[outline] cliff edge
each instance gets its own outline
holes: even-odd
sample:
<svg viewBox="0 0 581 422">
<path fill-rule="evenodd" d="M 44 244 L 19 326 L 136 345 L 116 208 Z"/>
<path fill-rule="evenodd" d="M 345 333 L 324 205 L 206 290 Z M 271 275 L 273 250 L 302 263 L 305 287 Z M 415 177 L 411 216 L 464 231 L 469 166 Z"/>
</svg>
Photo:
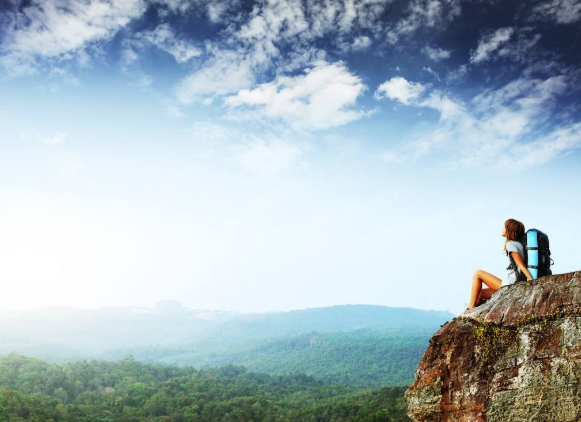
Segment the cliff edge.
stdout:
<svg viewBox="0 0 581 422">
<path fill-rule="evenodd" d="M 415 382 L 404 392 L 408 405 L 408 417 L 417 422 L 437 421 L 542 422 L 581 422 L 581 271 L 549 276 L 534 280 L 503 286 L 492 295 L 489 301 L 468 311 L 463 317 L 457 317 L 445 323 L 432 337 L 417 369 Z"/>
</svg>

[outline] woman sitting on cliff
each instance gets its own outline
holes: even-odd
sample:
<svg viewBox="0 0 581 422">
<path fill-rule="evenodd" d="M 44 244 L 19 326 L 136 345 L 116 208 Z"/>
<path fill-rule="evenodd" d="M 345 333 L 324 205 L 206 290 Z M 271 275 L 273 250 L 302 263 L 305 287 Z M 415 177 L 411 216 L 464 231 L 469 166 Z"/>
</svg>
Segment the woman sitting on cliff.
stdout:
<svg viewBox="0 0 581 422">
<path fill-rule="evenodd" d="M 473 276 L 471 298 L 468 307 L 458 316 L 461 316 L 468 310 L 476 306 L 480 305 L 482 300 L 490 298 L 494 291 L 498 290 L 503 284 L 507 285 L 512 284 L 517 281 L 517 275 L 510 264 L 510 258 L 507 278 L 504 283 L 500 278 L 482 270 L 476 270 Z M 524 262 L 524 248 L 522 244 L 519 240 L 525 234 L 525 228 L 522 222 L 512 219 L 505 220 L 502 236 L 506 238 L 503 250 L 506 255 L 510 253 L 517 265 L 527 278 L 528 281 L 533 279 Z M 482 283 L 487 284 L 488 288 L 482 288 Z"/>
</svg>

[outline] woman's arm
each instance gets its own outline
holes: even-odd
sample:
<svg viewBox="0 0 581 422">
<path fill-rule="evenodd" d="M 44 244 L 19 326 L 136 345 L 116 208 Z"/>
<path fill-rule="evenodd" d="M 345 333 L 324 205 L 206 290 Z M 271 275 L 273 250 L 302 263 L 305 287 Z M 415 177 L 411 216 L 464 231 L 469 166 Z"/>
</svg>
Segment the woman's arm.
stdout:
<svg viewBox="0 0 581 422">
<path fill-rule="evenodd" d="M 532 280 L 533 278 L 528 269 L 525 265 L 519 253 L 517 252 L 510 252 L 517 265 L 521 270 L 527 277 L 527 280 Z"/>
</svg>

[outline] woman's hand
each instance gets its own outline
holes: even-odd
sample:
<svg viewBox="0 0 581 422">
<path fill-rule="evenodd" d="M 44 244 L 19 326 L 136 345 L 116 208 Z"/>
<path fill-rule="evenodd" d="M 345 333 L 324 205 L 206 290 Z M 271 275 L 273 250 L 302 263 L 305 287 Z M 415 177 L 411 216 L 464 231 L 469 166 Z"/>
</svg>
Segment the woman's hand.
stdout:
<svg viewBox="0 0 581 422">
<path fill-rule="evenodd" d="M 527 267 L 525 265 L 519 253 L 517 252 L 510 252 L 513 258 L 517 265 L 525 275 L 527 277 L 527 281 L 529 281 L 533 280 L 533 278 Z"/>
</svg>

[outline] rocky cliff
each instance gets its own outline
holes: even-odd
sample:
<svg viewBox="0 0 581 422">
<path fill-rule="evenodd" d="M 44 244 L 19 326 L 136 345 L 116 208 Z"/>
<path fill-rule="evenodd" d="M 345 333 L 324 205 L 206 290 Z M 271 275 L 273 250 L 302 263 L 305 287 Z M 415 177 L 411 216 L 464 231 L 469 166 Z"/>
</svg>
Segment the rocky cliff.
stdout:
<svg viewBox="0 0 581 422">
<path fill-rule="evenodd" d="M 505 422 L 523 421 L 554 422 L 581 422 L 581 271 L 570 273 L 550 276 L 503 286 L 493 294 L 489 301 L 468 311 L 463 317 L 457 317 L 445 323 L 434 335 L 416 371 L 416 378 L 405 394 L 408 403 L 409 415 L 414 421 L 456 421 L 469 422 L 474 421 Z"/>
</svg>

